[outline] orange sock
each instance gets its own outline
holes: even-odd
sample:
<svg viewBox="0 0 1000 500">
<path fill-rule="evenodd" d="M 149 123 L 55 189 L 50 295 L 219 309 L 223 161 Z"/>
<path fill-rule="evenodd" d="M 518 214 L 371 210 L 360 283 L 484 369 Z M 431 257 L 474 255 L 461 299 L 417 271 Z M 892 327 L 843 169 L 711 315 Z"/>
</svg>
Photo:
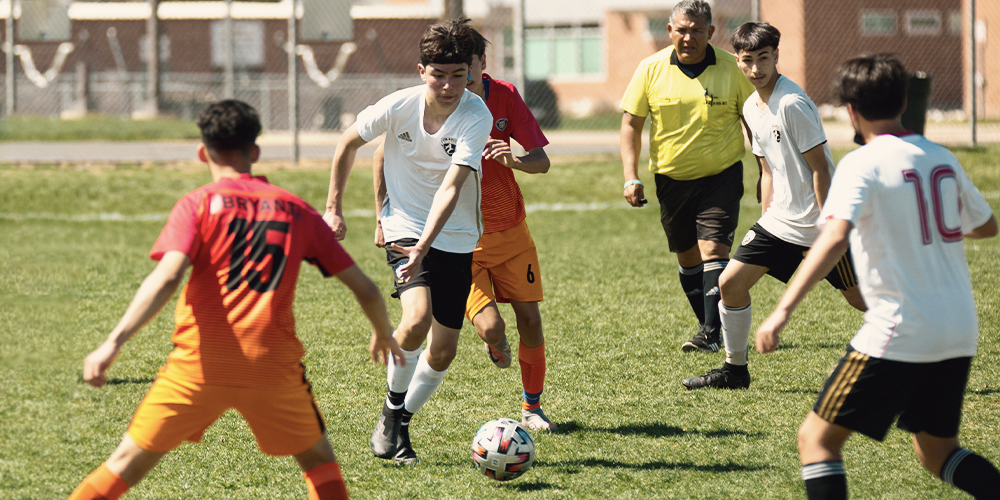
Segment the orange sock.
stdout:
<svg viewBox="0 0 1000 500">
<path fill-rule="evenodd" d="M 342 477 L 339 464 L 335 462 L 325 464 L 315 467 L 303 474 L 306 480 L 309 493 L 309 500 L 347 500 L 349 497 L 345 482 Z"/>
<path fill-rule="evenodd" d="M 128 485 L 118 476 L 109 470 L 103 462 L 99 467 L 86 478 L 80 484 L 70 495 L 69 500 L 116 500 L 129 489 Z"/>
<path fill-rule="evenodd" d="M 520 342 L 518 350 L 518 358 L 521 369 L 522 384 L 524 392 L 524 409 L 532 409 L 540 406 L 540 396 L 543 389 L 546 370 L 546 360 L 544 347 L 544 343 L 538 347 L 530 348 Z"/>
</svg>

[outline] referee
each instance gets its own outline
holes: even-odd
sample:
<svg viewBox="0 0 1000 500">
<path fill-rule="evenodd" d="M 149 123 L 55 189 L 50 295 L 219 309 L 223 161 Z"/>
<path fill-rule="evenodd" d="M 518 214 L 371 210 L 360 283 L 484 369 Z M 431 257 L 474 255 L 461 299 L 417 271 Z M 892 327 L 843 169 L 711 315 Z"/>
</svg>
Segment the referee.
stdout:
<svg viewBox="0 0 1000 500">
<path fill-rule="evenodd" d="M 641 132 L 648 115 L 652 120 L 649 135 L 650 170 L 655 174 L 656 195 L 660 205 L 661 220 L 671 252 L 677 254 L 681 285 L 700 324 L 699 332 L 682 346 L 683 351 L 715 352 L 721 348 L 718 280 L 728 261 L 738 220 L 743 187 L 744 138 L 740 128 L 742 105 L 755 90 L 739 70 L 734 56 L 707 43 L 715 30 L 709 4 L 702 0 L 682 0 L 673 9 L 667 29 L 673 44 L 640 62 L 621 102 L 623 113 L 620 144 L 625 182 L 624 197 L 633 207 L 642 207 L 646 202 L 643 183 L 638 179 L 638 161 L 641 145 Z"/>
</svg>

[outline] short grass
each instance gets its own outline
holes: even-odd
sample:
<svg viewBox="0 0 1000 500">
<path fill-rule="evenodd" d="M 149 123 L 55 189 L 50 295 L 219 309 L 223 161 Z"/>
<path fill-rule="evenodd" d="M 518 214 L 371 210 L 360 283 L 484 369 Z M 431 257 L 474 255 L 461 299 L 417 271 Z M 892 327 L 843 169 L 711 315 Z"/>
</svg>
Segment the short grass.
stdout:
<svg viewBox="0 0 1000 500">
<path fill-rule="evenodd" d="M 535 211 L 528 220 L 540 252 L 546 296 L 542 305 L 549 361 L 544 407 L 561 428 L 555 433 L 536 433 L 538 456 L 535 468 L 513 483 L 492 482 L 472 469 L 468 442 L 481 423 L 501 416 L 518 417 L 520 385 L 517 367 L 499 371 L 484 356 L 481 343 L 467 324 L 453 365 L 442 387 L 414 420 L 412 435 L 421 463 L 400 469 L 372 457 L 367 442 L 384 394 L 385 371 L 367 360 L 368 327 L 345 287 L 305 266 L 296 302 L 299 333 L 308 351 L 305 362 L 353 498 L 530 498 L 803 499 L 794 432 L 861 319 L 829 286 L 819 286 L 797 312 L 776 354 L 752 357 L 753 385 L 747 391 L 686 391 L 678 381 L 721 364 L 721 355 L 683 354 L 678 347 L 694 333 L 694 320 L 676 279 L 676 260 L 667 251 L 656 208 L 626 209 L 620 193 L 620 165 L 608 157 L 586 162 L 556 163 L 548 175 L 518 177 L 528 202 L 605 203 L 611 208 L 589 211 Z M 146 256 L 162 225 L 162 220 L 96 220 L 81 216 L 112 213 L 134 216 L 167 214 L 177 197 L 210 180 L 203 168 L 193 167 L 0 169 L 0 261 L 4 284 L 0 289 L 0 499 L 62 499 L 113 450 L 171 347 L 172 305 L 133 339 L 112 369 L 110 386 L 97 391 L 81 382 L 81 359 L 104 338 L 153 264 Z M 230 412 L 209 429 L 201 445 L 185 444 L 169 455 L 127 498 L 305 498 L 305 486 L 292 459 L 262 456 L 242 418 Z M 1000 463 L 1000 373 L 995 362 L 1000 352 L 997 277 L 1000 254 L 995 239 L 967 245 L 983 330 L 966 397 L 962 443 Z M 919 468 L 905 433 L 893 430 L 882 445 L 858 436 L 845 449 L 852 499 L 966 499 Z M 390 281 L 382 252 L 371 244 L 372 217 L 350 217 L 346 248 L 389 295 Z M 328 171 L 260 167 L 274 181 L 321 207 L 325 199 Z M 1000 173 L 993 165 L 1000 148 L 956 151 L 991 203 L 1000 196 Z M 351 175 L 346 209 L 370 209 L 370 170 L 359 168 Z M 784 286 L 767 277 L 753 290 L 757 324 L 774 304 Z M 756 220 L 760 207 L 745 199 L 740 235 Z M 748 166 L 746 180 L 749 192 L 757 173 Z M 393 319 L 399 316 L 398 304 L 388 298 Z"/>
<path fill-rule="evenodd" d="M 91 116 L 78 120 L 63 120 L 46 117 L 17 116 L 0 121 L 0 141 L 7 142 L 23 141 L 30 142 L 63 141 L 138 141 L 161 140 L 187 140 L 200 138 L 200 132 L 194 122 L 167 118 L 147 121 L 98 116 Z"/>
</svg>

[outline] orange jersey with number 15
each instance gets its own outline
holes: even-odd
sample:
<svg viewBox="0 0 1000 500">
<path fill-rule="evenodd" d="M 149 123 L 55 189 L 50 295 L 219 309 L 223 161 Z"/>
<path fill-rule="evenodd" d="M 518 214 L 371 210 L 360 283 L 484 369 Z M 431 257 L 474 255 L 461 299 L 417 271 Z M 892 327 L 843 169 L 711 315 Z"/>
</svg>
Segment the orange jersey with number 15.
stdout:
<svg viewBox="0 0 1000 500">
<path fill-rule="evenodd" d="M 271 185 L 263 178 L 246 174 L 237 179 L 226 178 L 202 187 L 178 200 L 150 255 L 156 261 L 169 251 L 181 251 L 193 262 L 191 275 L 177 302 L 172 342 L 176 345 L 162 371 L 172 377 L 209 385 L 249 387 L 280 387 L 302 383 L 304 348 L 296 336 L 292 304 L 301 261 L 305 260 L 317 266 L 325 276 L 331 276 L 353 265 L 353 261 L 340 245 L 320 215 L 304 201 L 285 190 Z"/>
</svg>

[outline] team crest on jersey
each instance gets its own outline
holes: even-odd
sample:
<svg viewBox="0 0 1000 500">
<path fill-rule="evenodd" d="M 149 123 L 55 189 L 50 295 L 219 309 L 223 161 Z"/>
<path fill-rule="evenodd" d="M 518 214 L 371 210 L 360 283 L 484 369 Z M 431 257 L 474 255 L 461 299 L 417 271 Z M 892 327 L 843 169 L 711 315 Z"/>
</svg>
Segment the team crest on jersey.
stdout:
<svg viewBox="0 0 1000 500">
<path fill-rule="evenodd" d="M 456 149 L 457 142 L 456 138 L 452 137 L 446 137 L 441 140 L 441 145 L 446 153 L 450 156 L 452 156 Z"/>
<path fill-rule="evenodd" d="M 781 139 L 781 133 L 780 129 L 777 125 L 773 125 L 772 128 L 772 134 L 774 138 L 777 143 L 780 143 Z"/>
<path fill-rule="evenodd" d="M 496 120 L 495 125 L 497 129 L 501 131 L 505 130 L 508 124 L 508 119 L 506 118 L 500 118 Z"/>
<path fill-rule="evenodd" d="M 741 246 L 745 246 L 749 244 L 755 237 L 755 233 L 753 230 L 749 230 L 745 236 L 741 243 Z"/>
</svg>

